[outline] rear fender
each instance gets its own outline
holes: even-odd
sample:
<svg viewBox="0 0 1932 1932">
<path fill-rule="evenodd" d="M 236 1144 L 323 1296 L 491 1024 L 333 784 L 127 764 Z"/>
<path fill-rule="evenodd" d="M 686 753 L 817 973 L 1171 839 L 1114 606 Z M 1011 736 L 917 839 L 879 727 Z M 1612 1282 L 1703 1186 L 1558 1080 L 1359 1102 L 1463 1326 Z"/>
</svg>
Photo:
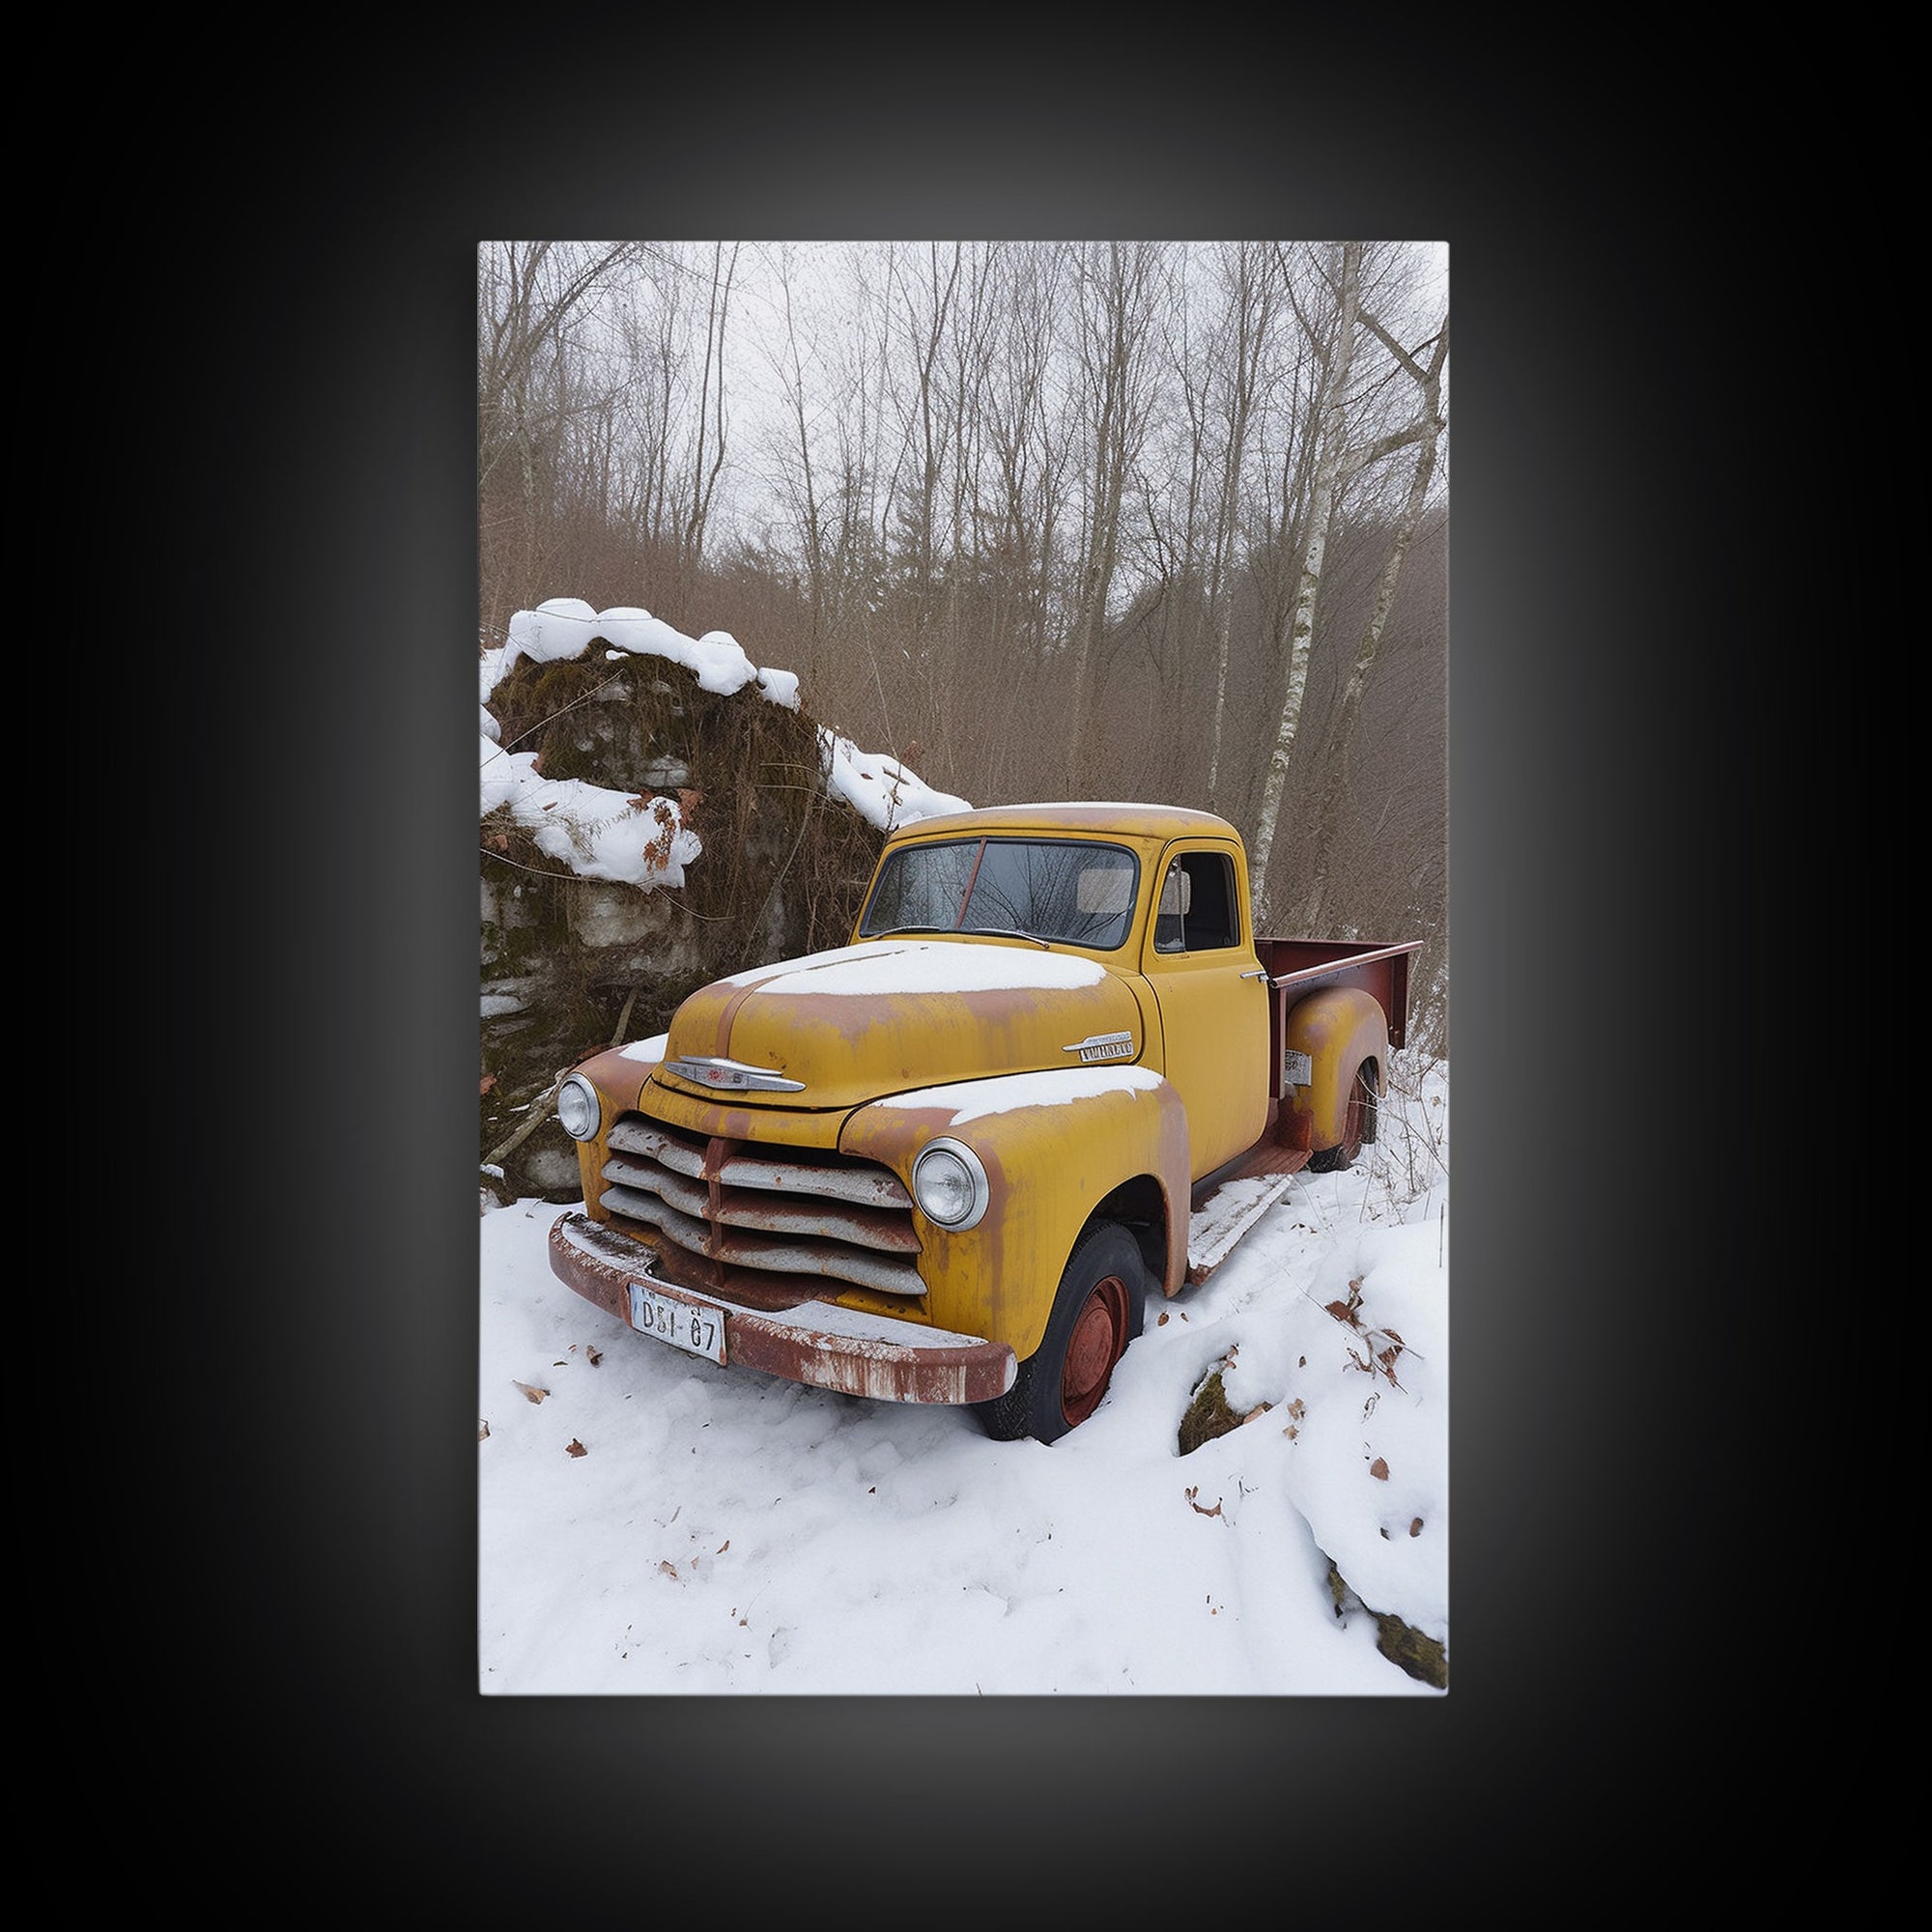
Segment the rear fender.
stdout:
<svg viewBox="0 0 1932 1932">
<path fill-rule="evenodd" d="M 1308 994 L 1293 1008 L 1287 1017 L 1286 1041 L 1289 1051 L 1306 1056 L 1307 1081 L 1287 1086 L 1281 1106 L 1286 1130 L 1281 1136 L 1290 1146 L 1320 1151 L 1341 1144 L 1349 1096 L 1359 1068 L 1370 1066 L 1375 1092 L 1379 1099 L 1389 1052 L 1385 1014 L 1378 1000 L 1360 988 L 1329 987 Z"/>
</svg>

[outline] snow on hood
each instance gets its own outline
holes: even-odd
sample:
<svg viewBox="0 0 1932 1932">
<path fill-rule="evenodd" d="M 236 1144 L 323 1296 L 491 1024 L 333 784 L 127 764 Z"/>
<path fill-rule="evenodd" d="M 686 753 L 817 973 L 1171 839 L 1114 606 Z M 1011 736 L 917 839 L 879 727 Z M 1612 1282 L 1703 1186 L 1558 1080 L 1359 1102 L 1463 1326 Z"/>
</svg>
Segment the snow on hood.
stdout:
<svg viewBox="0 0 1932 1932">
<path fill-rule="evenodd" d="M 1125 981 L 1090 958 L 998 942 L 886 940 L 818 953 L 713 982 L 688 996 L 671 1019 L 668 1057 L 729 1058 L 801 1083 L 801 1091 L 733 1095 L 734 1104 L 819 1109 L 853 1105 L 951 1081 L 969 1068 L 976 1078 L 1074 1069 L 1081 1041 L 1126 1036 L 1122 1061 L 1135 1059 L 1146 1042 L 1142 1010 Z M 666 1065 L 654 1078 L 673 1088 L 678 1077 Z"/>
<path fill-rule="evenodd" d="M 887 939 L 863 942 L 732 975 L 724 983 L 758 986 L 763 992 L 870 996 L 892 993 L 966 992 L 1029 988 L 1061 988 L 1094 985 L 1108 976 L 1095 959 L 1031 949 L 955 941 L 916 941 Z"/>
</svg>

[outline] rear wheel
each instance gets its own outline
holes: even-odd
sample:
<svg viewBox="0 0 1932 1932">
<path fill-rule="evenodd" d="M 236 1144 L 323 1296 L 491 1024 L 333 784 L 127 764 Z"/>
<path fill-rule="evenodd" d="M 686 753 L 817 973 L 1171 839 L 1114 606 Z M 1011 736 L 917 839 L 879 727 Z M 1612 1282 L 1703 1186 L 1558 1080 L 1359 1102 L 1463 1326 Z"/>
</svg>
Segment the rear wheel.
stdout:
<svg viewBox="0 0 1932 1932">
<path fill-rule="evenodd" d="M 1365 1139 L 1374 1139 L 1376 1101 L 1373 1068 L 1366 1065 L 1358 1068 L 1350 1086 L 1349 1102 L 1345 1113 L 1341 1142 L 1336 1146 L 1312 1152 L 1308 1165 L 1313 1172 L 1335 1172 L 1348 1170 L 1359 1156 Z"/>
<path fill-rule="evenodd" d="M 1066 1264 L 1039 1350 L 1020 1365 L 1014 1385 L 1002 1396 L 974 1406 L 986 1435 L 1003 1441 L 1029 1436 L 1051 1443 L 1093 1415 L 1109 1387 L 1113 1369 L 1143 1326 L 1147 1280 L 1141 1250 L 1128 1231 L 1116 1222 L 1099 1222 L 1083 1236 Z"/>
</svg>

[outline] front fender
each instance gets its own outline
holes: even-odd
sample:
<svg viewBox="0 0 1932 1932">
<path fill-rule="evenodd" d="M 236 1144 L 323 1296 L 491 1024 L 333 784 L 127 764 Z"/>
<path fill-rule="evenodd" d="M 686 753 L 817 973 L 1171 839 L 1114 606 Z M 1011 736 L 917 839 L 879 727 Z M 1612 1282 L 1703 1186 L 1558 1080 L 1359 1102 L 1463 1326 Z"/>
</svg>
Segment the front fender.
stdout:
<svg viewBox="0 0 1932 1932">
<path fill-rule="evenodd" d="M 862 1107 L 849 1117 L 838 1140 L 841 1152 L 888 1164 L 910 1186 L 913 1162 L 928 1142 L 945 1135 L 970 1145 L 986 1171 L 990 1200 L 980 1222 L 963 1233 L 948 1233 L 915 1209 L 931 1321 L 944 1327 L 1004 1341 L 1023 1362 L 1039 1348 L 1066 1257 L 1097 1206 L 1119 1187 L 1146 1177 L 1155 1181 L 1166 1206 L 1169 1281 L 1185 1274 L 1190 1169 L 1185 1113 L 1177 1091 L 1160 1075 L 1139 1066 L 1081 1066 L 918 1089 Z"/>
<path fill-rule="evenodd" d="M 661 1059 L 664 1041 L 662 1037 L 598 1050 L 566 1070 L 583 1076 L 598 1093 L 600 1120 L 594 1137 L 576 1145 L 584 1198 L 596 1219 L 606 1218 L 599 1200 L 603 1188 L 602 1172 L 609 1157 L 609 1134 L 618 1116 L 639 1106 L 643 1088 Z"/>
<path fill-rule="evenodd" d="M 1289 1118 L 1287 1140 L 1293 1146 L 1317 1151 L 1341 1144 L 1350 1091 L 1360 1066 L 1373 1063 L 1378 1098 L 1389 1053 L 1385 1012 L 1376 998 L 1359 988 L 1330 987 L 1307 995 L 1289 1011 L 1286 1030 L 1287 1047 L 1308 1056 L 1309 1081 L 1289 1087 L 1282 1105 Z"/>
</svg>

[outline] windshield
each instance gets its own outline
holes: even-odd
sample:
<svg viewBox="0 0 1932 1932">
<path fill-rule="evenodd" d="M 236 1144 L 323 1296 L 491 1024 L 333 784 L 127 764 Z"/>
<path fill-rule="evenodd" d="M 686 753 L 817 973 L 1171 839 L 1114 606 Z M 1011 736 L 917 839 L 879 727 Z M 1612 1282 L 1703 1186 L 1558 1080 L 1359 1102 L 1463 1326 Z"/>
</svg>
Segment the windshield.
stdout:
<svg viewBox="0 0 1932 1932">
<path fill-rule="evenodd" d="M 882 867 L 859 928 L 862 938 L 907 931 L 1011 932 L 1043 941 L 1057 940 L 1098 950 L 1115 950 L 1127 938 L 1138 877 L 1138 862 L 1130 850 L 1107 844 L 1003 838 L 917 845 L 894 854 Z"/>
</svg>

